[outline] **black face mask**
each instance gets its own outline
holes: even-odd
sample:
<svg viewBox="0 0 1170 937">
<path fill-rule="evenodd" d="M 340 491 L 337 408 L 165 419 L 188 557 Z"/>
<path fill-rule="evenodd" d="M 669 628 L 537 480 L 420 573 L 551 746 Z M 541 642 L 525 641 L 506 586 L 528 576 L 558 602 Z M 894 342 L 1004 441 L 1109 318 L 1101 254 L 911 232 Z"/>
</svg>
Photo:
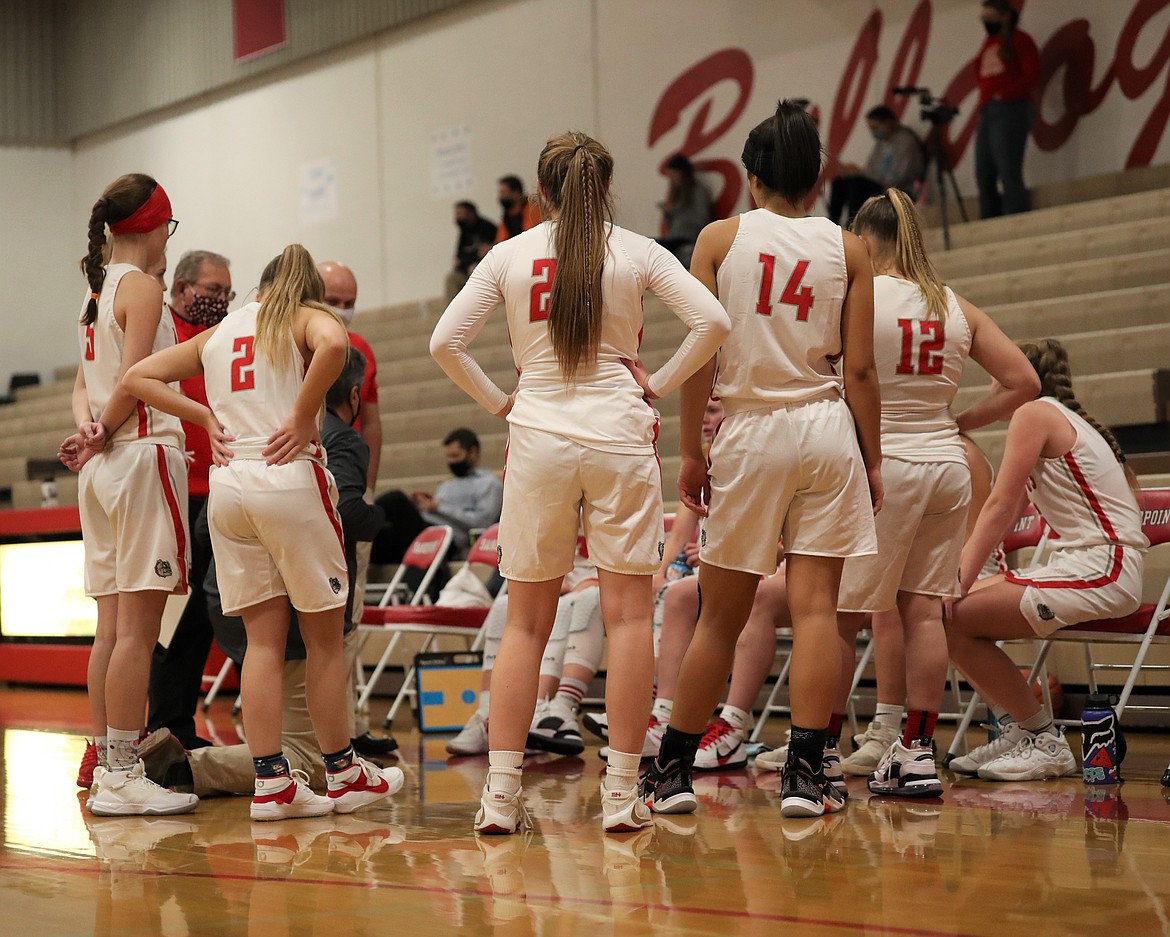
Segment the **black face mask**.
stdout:
<svg viewBox="0 0 1170 937">
<path fill-rule="evenodd" d="M 467 459 L 456 462 L 448 462 L 448 467 L 450 471 L 454 476 L 459 478 L 466 477 L 473 469 L 472 463 Z"/>
<path fill-rule="evenodd" d="M 505 212 L 511 211 L 515 203 L 515 198 L 501 198 L 499 201 L 502 208 Z"/>
<path fill-rule="evenodd" d="M 989 36 L 996 36 L 1001 34 L 1003 30 L 1003 23 L 997 20 L 995 21 L 983 21 L 983 25 L 986 31 Z"/>
<path fill-rule="evenodd" d="M 466 220 L 461 220 L 457 221 L 457 224 L 460 229 L 465 231 L 469 231 L 474 229 L 476 225 L 476 220 L 472 219 L 468 219 Z"/>
</svg>

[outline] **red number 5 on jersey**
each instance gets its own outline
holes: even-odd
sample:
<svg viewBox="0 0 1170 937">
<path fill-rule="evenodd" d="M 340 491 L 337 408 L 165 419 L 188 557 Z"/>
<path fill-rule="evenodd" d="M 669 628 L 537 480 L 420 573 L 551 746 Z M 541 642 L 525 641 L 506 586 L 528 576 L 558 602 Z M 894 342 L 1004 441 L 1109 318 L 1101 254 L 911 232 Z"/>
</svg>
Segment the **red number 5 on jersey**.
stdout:
<svg viewBox="0 0 1170 937">
<path fill-rule="evenodd" d="M 552 282 L 556 269 L 556 259 L 536 259 L 533 264 L 533 276 L 542 278 L 532 285 L 530 297 L 530 322 L 544 321 L 548 319 L 548 305 Z"/>
<path fill-rule="evenodd" d="M 233 343 L 233 353 L 237 355 L 231 361 L 231 388 L 233 392 L 254 389 L 254 336 L 238 336 Z"/>
<path fill-rule="evenodd" d="M 781 294 L 779 303 L 797 306 L 796 321 L 806 322 L 814 302 L 814 295 L 811 287 L 801 287 L 800 284 L 806 274 L 810 261 L 800 260 L 796 265 Z M 771 316 L 771 297 L 775 268 L 775 256 L 761 253 L 758 258 L 763 268 L 760 291 L 757 307 L 757 314 Z"/>
<path fill-rule="evenodd" d="M 898 323 L 902 333 L 902 344 L 900 360 L 896 370 L 898 375 L 937 375 L 942 372 L 944 357 L 942 353 L 945 343 L 945 338 L 942 321 L 936 320 L 918 320 L 919 333 L 923 338 L 920 344 L 916 371 L 913 359 L 914 320 L 899 318 Z M 934 337 L 929 340 L 924 339 L 929 335 Z"/>
</svg>

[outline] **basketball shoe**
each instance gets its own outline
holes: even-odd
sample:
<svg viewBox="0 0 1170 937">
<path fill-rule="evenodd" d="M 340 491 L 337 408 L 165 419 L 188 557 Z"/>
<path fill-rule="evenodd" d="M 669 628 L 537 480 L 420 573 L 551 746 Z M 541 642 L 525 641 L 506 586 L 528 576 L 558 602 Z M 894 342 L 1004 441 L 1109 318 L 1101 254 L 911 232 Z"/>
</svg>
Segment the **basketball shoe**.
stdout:
<svg viewBox="0 0 1170 937">
<path fill-rule="evenodd" d="M 522 787 L 514 793 L 503 791 L 491 791 L 486 781 L 481 796 L 480 806 L 474 821 L 474 832 L 489 835 L 507 835 L 532 829 L 532 821 L 522 799 Z"/>
<path fill-rule="evenodd" d="M 446 752 L 455 755 L 480 755 L 487 754 L 489 747 L 487 724 L 487 717 L 479 711 L 475 711 L 462 730 L 446 744 Z"/>
<path fill-rule="evenodd" d="M 82 759 L 80 764 L 76 783 L 79 788 L 90 789 L 94 783 L 94 770 L 99 764 L 97 748 L 94 740 L 87 740 Z"/>
<path fill-rule="evenodd" d="M 656 758 L 659 753 L 662 739 L 668 724 L 660 721 L 652 715 L 649 720 L 648 726 L 644 740 L 641 756 L 643 760 Z M 603 760 L 608 760 L 609 747 L 604 745 L 599 751 L 599 757 Z M 606 736 L 608 739 L 608 724 L 606 724 Z"/>
<path fill-rule="evenodd" d="M 300 769 L 292 769 L 289 775 L 267 778 L 256 777 L 254 795 L 250 810 L 251 820 L 265 822 L 289 819 L 325 816 L 334 812 L 334 803 L 330 798 L 314 793 L 310 788 L 308 775 Z"/>
<path fill-rule="evenodd" d="M 822 771 L 813 772 L 810 765 L 802 759 L 795 758 L 786 764 L 782 773 L 781 806 L 781 816 L 789 818 L 816 817 L 842 809 L 845 803 L 826 779 Z"/>
<path fill-rule="evenodd" d="M 603 781 L 601 788 L 601 794 L 603 813 L 603 826 L 606 833 L 634 832 L 653 825 L 653 815 L 640 793 L 640 789 L 638 783 L 630 788 L 608 788 Z"/>
<path fill-rule="evenodd" d="M 98 774 L 95 792 L 90 807 L 91 812 L 99 816 L 153 815 L 169 815 L 186 813 L 195 809 L 199 800 L 194 794 L 176 793 L 159 786 L 146 777 L 143 764 L 140 760 L 129 771 L 117 770 L 106 770 Z"/>
<path fill-rule="evenodd" d="M 746 766 L 748 760 L 745 745 L 746 732 L 742 729 L 737 728 L 720 716 L 707 725 L 706 731 L 696 754 L 694 766 L 694 771 L 714 771 L 734 769 Z"/>
<path fill-rule="evenodd" d="M 405 776 L 399 767 L 379 767 L 359 757 L 349 768 L 340 772 L 328 774 L 328 790 L 327 795 L 332 802 L 336 813 L 345 814 L 387 798 L 398 792 L 404 786 Z"/>
<path fill-rule="evenodd" d="M 978 776 L 980 767 L 1011 751 L 1028 732 L 1013 721 L 1000 722 L 1000 735 L 995 739 L 970 751 L 966 755 L 954 758 L 947 766 L 957 774 L 969 776 Z"/>
<path fill-rule="evenodd" d="M 652 812 L 669 814 L 678 813 L 693 813 L 697 807 L 697 800 L 693 787 L 691 769 L 678 759 L 660 770 L 656 760 L 647 769 L 641 780 L 641 795 Z"/>
<path fill-rule="evenodd" d="M 603 711 L 598 713 L 589 712 L 582 715 L 582 723 L 586 729 L 604 741 L 608 741 L 608 714 Z"/>
<path fill-rule="evenodd" d="M 585 748 L 577 725 L 575 713 L 555 700 L 540 700 L 536 708 L 527 738 L 526 746 L 556 754 L 572 756 L 580 754 Z"/>
<path fill-rule="evenodd" d="M 841 772 L 846 775 L 867 777 L 876 769 L 884 755 L 900 734 L 899 725 L 879 723 L 876 719 L 870 723 L 865 732 L 853 737 L 858 746 L 857 750 L 841 760 L 840 764 Z"/>
<path fill-rule="evenodd" d="M 896 739 L 887 751 L 868 782 L 869 789 L 873 794 L 906 797 L 938 797 L 942 795 L 942 786 L 937 776 L 932 748 L 926 739 L 914 739 L 909 747 L 904 747 L 900 739 Z"/>
<path fill-rule="evenodd" d="M 995 759 L 980 766 L 978 776 L 983 779 L 1001 781 L 1023 781 L 1065 777 L 1077 773 L 1076 759 L 1063 735 L 1057 732 L 1043 731 L 1035 735 L 1025 731 L 1024 737 L 1009 751 Z"/>
<path fill-rule="evenodd" d="M 842 768 L 842 761 L 839 748 L 835 746 L 827 747 L 823 750 L 822 763 L 822 771 L 825 777 L 841 800 L 846 800 L 849 794 Z"/>
</svg>

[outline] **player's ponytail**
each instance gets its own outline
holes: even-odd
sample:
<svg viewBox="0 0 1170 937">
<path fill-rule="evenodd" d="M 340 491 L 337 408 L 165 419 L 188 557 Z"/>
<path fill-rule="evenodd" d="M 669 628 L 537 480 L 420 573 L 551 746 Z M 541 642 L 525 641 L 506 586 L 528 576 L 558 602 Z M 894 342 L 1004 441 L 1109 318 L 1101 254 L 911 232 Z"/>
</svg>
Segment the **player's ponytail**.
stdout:
<svg viewBox="0 0 1170 937">
<path fill-rule="evenodd" d="M 548 301 L 548 322 L 552 346 L 566 381 L 571 380 L 583 365 L 593 365 L 596 361 L 602 326 L 602 273 L 608 249 L 607 225 L 612 225 L 614 212 L 610 184 L 613 168 L 613 157 L 602 144 L 583 133 L 571 132 L 551 138 L 541 153 L 538 163 L 538 178 L 545 197 L 557 213 L 554 240 L 557 266 Z"/>
<path fill-rule="evenodd" d="M 867 236 L 881 246 L 882 250 L 892 251 L 895 268 L 899 274 L 919 287 L 927 306 L 927 319 L 936 319 L 945 324 L 948 306 L 945 283 L 936 271 L 926 251 L 915 206 L 904 192 L 891 187 L 884 194 L 872 196 L 861 206 L 850 228 L 854 233 Z"/>
<path fill-rule="evenodd" d="M 271 362 L 286 363 L 292 346 L 293 326 L 298 306 L 309 306 L 336 315 L 324 302 L 324 284 L 313 258 L 301 244 L 291 244 L 276 258 L 267 265 L 261 279 L 260 290 L 264 295 L 257 317 L 256 346 Z"/>
<path fill-rule="evenodd" d="M 88 225 L 88 251 L 81 261 L 81 269 L 89 285 L 91 294 L 81 320 L 85 325 L 92 325 L 96 320 L 98 312 L 97 298 L 101 292 L 106 274 L 107 258 L 107 242 L 106 227 L 128 218 L 146 203 L 157 186 L 157 182 L 150 176 L 138 172 L 121 176 L 109 185 L 92 207 Z"/>
<path fill-rule="evenodd" d="M 1050 396 L 1085 420 L 1096 430 L 1109 446 L 1118 462 L 1123 466 L 1131 488 L 1136 492 L 1139 486 L 1136 477 L 1126 463 L 1125 455 L 1112 432 L 1090 415 L 1076 397 L 1073 390 L 1071 369 L 1067 350 L 1061 342 L 1055 339 L 1043 339 L 1036 342 L 1023 342 L 1017 343 L 1040 378 L 1041 386 L 1040 396 Z"/>
<path fill-rule="evenodd" d="M 756 177 L 764 187 L 780 196 L 794 206 L 801 206 L 809 194 L 815 187 L 820 174 L 822 162 L 822 147 L 817 126 L 802 104 L 792 99 L 780 100 L 773 115 L 760 123 L 749 133 L 742 152 L 741 160 L 747 172 Z"/>
</svg>

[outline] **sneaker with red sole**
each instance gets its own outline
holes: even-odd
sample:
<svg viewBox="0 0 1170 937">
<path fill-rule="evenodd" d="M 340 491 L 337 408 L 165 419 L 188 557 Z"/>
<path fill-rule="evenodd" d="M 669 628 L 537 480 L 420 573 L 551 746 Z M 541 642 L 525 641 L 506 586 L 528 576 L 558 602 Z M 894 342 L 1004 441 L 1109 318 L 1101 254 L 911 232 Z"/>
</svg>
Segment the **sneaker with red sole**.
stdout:
<svg viewBox="0 0 1170 937">
<path fill-rule="evenodd" d="M 93 739 L 87 739 L 85 748 L 76 781 L 77 787 L 88 790 L 93 787 L 94 780 L 94 771 L 99 763 L 97 748 Z"/>
<path fill-rule="evenodd" d="M 272 778 L 257 778 L 250 814 L 252 820 L 261 822 L 323 816 L 334 812 L 334 803 L 327 797 L 314 793 L 310 788 L 308 775 L 300 769 L 293 769 L 289 775 Z"/>
<path fill-rule="evenodd" d="M 396 793 L 403 787 L 405 779 L 403 771 L 396 767 L 381 768 L 359 757 L 352 766 L 344 771 L 328 775 L 328 797 L 334 805 L 334 811 L 339 814 L 346 814 L 389 797 Z"/>
<path fill-rule="evenodd" d="M 746 738 L 745 730 L 737 728 L 721 717 L 708 724 L 695 758 L 694 771 L 715 771 L 735 769 L 745 767 L 748 760 L 745 744 Z"/>
</svg>

